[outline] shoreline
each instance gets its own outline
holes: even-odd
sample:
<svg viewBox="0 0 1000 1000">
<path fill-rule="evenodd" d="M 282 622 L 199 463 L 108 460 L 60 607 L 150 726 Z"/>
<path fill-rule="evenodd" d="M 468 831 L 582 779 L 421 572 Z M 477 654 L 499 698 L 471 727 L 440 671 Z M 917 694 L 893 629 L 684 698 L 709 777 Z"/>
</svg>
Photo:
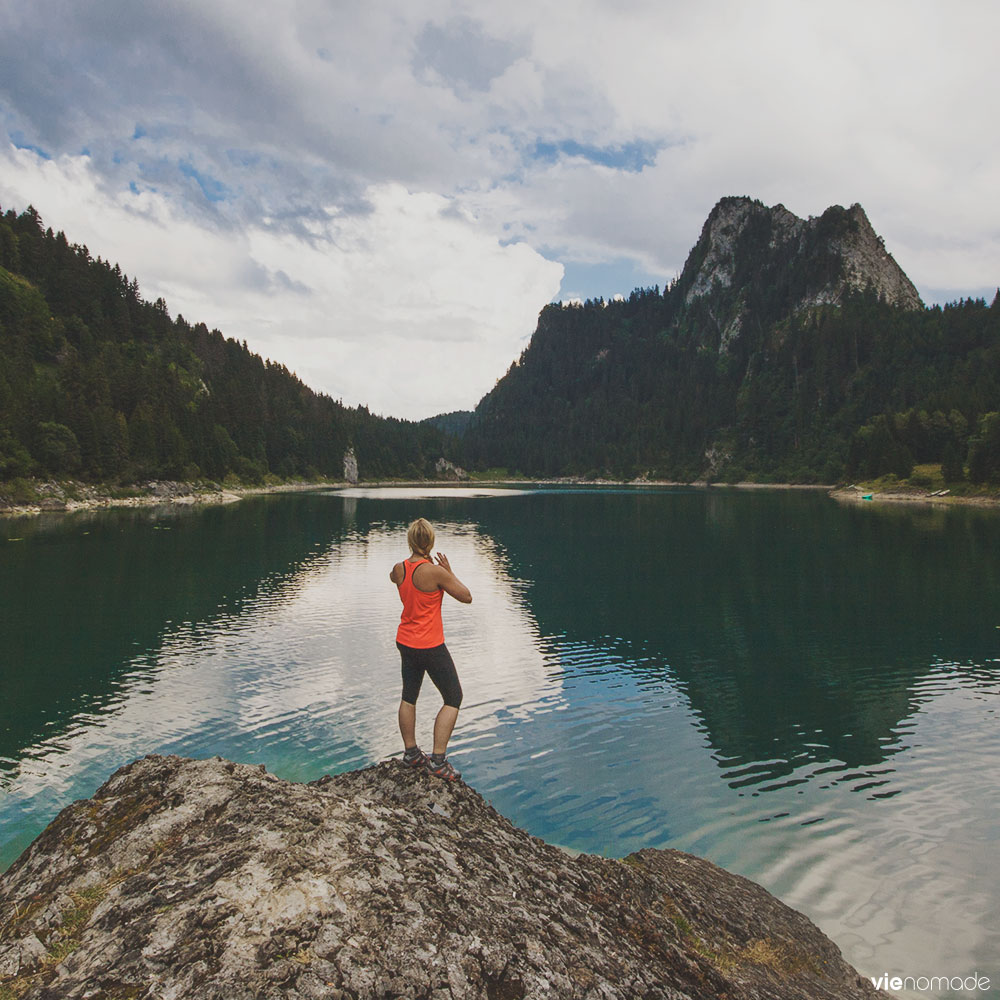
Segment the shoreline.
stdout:
<svg viewBox="0 0 1000 1000">
<path fill-rule="evenodd" d="M 829 491 L 830 498 L 841 503 L 859 503 L 919 504 L 944 507 L 951 506 L 1000 507 L 1000 494 L 956 495 L 949 494 L 939 495 L 932 491 L 916 487 L 880 490 L 859 486 L 844 487 L 839 485 Z"/>
<path fill-rule="evenodd" d="M 213 483 L 195 483 L 171 481 L 153 481 L 127 488 L 73 482 L 40 481 L 32 485 L 41 496 L 37 502 L 19 504 L 9 503 L 0 498 L 0 517 L 13 518 L 121 507 L 150 507 L 163 505 L 196 506 L 222 505 L 236 502 L 248 496 L 331 489 L 425 486 L 483 487 L 528 486 L 631 487 L 688 488 L 702 490 L 781 491 L 822 491 L 839 503 L 903 503 L 948 506 L 1000 507 L 1000 494 L 956 495 L 938 495 L 918 487 L 877 488 L 860 485 L 740 482 L 728 483 L 698 481 L 585 479 L 577 477 L 551 477 L 547 478 L 525 478 L 438 480 L 385 479 L 353 483 L 346 481 L 298 481 L 257 486 L 229 486 Z"/>
<path fill-rule="evenodd" d="M 256 486 L 225 486 L 213 483 L 189 483 L 173 481 L 153 481 L 127 488 L 109 488 L 104 484 L 61 483 L 48 481 L 37 483 L 35 487 L 42 496 L 38 502 L 23 504 L 8 504 L 0 497 L 0 517 L 27 517 L 45 514 L 71 513 L 105 508 L 151 507 L 165 505 L 192 506 L 222 505 L 237 502 L 247 496 L 305 491 L 326 488 L 342 488 L 350 484 L 343 482 L 295 482 Z"/>
</svg>

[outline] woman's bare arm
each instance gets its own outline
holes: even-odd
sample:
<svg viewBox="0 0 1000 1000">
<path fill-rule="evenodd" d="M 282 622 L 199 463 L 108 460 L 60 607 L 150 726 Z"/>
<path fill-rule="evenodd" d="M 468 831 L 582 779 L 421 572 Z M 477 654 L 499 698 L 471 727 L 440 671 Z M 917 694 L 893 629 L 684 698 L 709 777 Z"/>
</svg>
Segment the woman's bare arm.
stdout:
<svg viewBox="0 0 1000 1000">
<path fill-rule="evenodd" d="M 436 557 L 437 564 L 434 568 L 436 572 L 436 578 L 434 582 L 447 593 L 461 603 L 470 604 L 472 600 L 472 596 L 467 586 L 460 581 L 451 569 L 449 561 L 443 553 L 437 552 Z"/>
</svg>

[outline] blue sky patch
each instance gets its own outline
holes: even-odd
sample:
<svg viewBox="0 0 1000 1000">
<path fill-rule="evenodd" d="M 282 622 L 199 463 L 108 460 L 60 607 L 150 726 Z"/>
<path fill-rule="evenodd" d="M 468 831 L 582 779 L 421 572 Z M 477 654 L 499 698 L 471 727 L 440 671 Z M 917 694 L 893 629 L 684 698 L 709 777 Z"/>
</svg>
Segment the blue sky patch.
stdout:
<svg viewBox="0 0 1000 1000">
<path fill-rule="evenodd" d="M 582 158 L 592 163 L 630 172 L 640 172 L 644 167 L 652 165 L 661 146 L 655 143 L 639 140 L 619 146 L 607 146 L 603 147 L 580 143 L 573 140 L 564 140 L 556 143 L 536 142 L 532 155 L 534 159 L 543 162 L 555 162 L 564 157 L 575 158 Z"/>
<path fill-rule="evenodd" d="M 45 160 L 53 159 L 49 153 L 37 145 L 27 142 L 23 133 L 19 131 L 9 133 L 9 137 L 14 146 L 19 149 L 32 151 Z"/>
<path fill-rule="evenodd" d="M 652 273 L 646 270 L 630 258 L 618 258 L 613 260 L 589 264 L 563 260 L 564 274 L 556 300 L 568 301 L 572 299 L 610 299 L 617 295 L 628 296 L 635 288 L 648 288 L 658 284 L 662 290 L 668 279 L 665 275 Z"/>
<path fill-rule="evenodd" d="M 189 163 L 181 162 L 179 168 L 181 174 L 197 183 L 206 199 L 211 202 L 219 202 L 227 199 L 230 195 L 229 190 L 223 183 L 212 177 L 199 171 Z"/>
</svg>

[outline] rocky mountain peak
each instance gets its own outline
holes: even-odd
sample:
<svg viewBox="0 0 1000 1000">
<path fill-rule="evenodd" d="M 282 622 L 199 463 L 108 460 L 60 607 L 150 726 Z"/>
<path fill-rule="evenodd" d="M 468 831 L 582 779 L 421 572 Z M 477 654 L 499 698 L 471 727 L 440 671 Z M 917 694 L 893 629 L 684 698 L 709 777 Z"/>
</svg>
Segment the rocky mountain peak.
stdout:
<svg viewBox="0 0 1000 1000">
<path fill-rule="evenodd" d="M 709 215 L 681 276 L 687 305 L 712 294 L 723 293 L 714 311 L 729 313 L 726 325 L 730 340 L 740 329 L 747 287 L 755 283 L 789 289 L 780 309 L 786 315 L 812 305 L 838 303 L 846 291 L 872 289 L 890 304 L 913 310 L 922 306 L 918 291 L 886 249 L 860 204 L 849 207 L 831 206 L 820 216 L 802 220 L 781 204 L 770 207 L 747 197 L 727 197 L 720 200 Z"/>
<path fill-rule="evenodd" d="M 760 203 L 745 197 L 728 197 L 720 200 L 709 215 L 704 225 L 698 242 L 688 258 L 681 281 L 691 278 L 686 297 L 688 303 L 710 292 L 716 283 L 727 289 L 732 285 L 736 267 L 736 245 L 749 220 Z"/>
<path fill-rule="evenodd" d="M 855 203 L 845 212 L 849 222 L 848 231 L 839 237 L 830 239 L 830 247 L 842 255 L 845 266 L 845 286 L 859 290 L 870 286 L 890 304 L 909 309 L 920 309 L 923 304 L 915 287 L 885 247 L 883 238 L 875 232 L 861 204 Z M 839 206 L 835 206 L 827 212 L 842 212 Z"/>
</svg>

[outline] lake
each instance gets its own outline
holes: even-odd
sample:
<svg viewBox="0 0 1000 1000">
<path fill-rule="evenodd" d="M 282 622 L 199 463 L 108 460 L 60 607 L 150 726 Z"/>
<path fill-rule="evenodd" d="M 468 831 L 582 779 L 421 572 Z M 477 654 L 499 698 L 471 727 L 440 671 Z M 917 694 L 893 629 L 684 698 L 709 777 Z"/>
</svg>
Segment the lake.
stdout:
<svg viewBox="0 0 1000 1000">
<path fill-rule="evenodd" d="M 467 780 L 518 826 L 566 848 L 618 857 L 645 846 L 694 852 L 757 881 L 817 922 L 863 975 L 1000 976 L 1000 795 L 1000 512 L 954 507 L 839 505 L 821 493 L 682 489 L 425 489 L 325 491 L 252 498 L 225 507 L 125 509 L 0 521 L 0 867 L 6 868 L 63 806 L 94 791 L 118 766 L 151 751 L 261 763 L 280 776 L 300 781 L 369 764 L 401 750 L 396 721 L 400 665 L 393 641 L 400 605 L 388 571 L 405 553 L 405 526 L 420 515 L 436 524 L 439 546 L 475 597 L 470 607 L 445 598 L 445 632 L 466 693 L 450 756 Z M 439 698 L 427 682 L 418 705 L 418 735 L 426 748 Z"/>
</svg>

